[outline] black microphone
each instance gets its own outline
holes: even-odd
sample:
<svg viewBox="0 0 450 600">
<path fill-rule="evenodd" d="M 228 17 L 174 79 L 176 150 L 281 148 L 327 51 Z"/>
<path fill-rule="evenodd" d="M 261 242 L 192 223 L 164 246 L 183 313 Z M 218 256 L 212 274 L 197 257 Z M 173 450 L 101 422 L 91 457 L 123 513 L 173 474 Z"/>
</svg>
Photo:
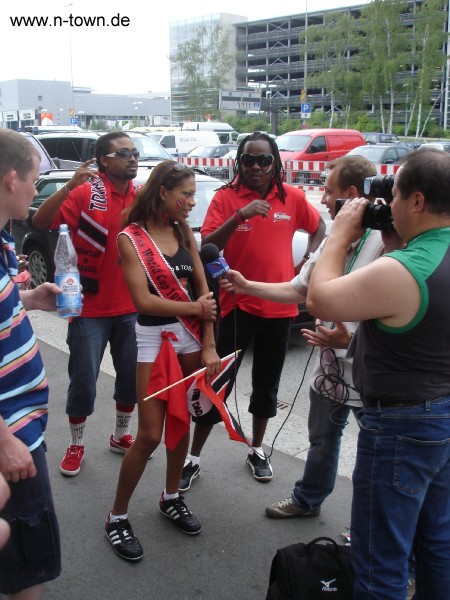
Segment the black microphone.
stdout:
<svg viewBox="0 0 450 600">
<path fill-rule="evenodd" d="M 200 248 L 200 256 L 203 263 L 214 280 L 218 279 L 219 277 L 226 276 L 227 271 L 229 270 L 229 266 L 223 257 L 221 257 L 218 247 L 214 244 L 208 243 Z"/>
</svg>

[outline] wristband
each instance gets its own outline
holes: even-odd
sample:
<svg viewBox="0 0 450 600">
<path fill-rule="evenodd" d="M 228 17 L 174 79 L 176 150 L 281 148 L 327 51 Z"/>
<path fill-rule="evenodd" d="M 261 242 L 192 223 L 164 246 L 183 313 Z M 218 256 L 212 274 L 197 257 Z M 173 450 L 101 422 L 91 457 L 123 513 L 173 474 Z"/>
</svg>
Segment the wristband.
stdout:
<svg viewBox="0 0 450 600">
<path fill-rule="evenodd" d="M 64 184 L 63 188 L 61 189 L 64 189 L 68 192 L 66 193 L 70 193 L 72 190 L 69 189 L 67 185 L 68 184 Z"/>
<path fill-rule="evenodd" d="M 244 223 L 245 222 L 245 218 L 244 218 L 240 209 L 237 209 L 233 215 L 235 220 L 240 224 Z"/>
<path fill-rule="evenodd" d="M 198 301 L 202 309 L 202 315 L 200 317 L 201 321 L 202 320 L 205 318 L 206 314 L 206 310 L 204 304 L 199 301 Z"/>
</svg>

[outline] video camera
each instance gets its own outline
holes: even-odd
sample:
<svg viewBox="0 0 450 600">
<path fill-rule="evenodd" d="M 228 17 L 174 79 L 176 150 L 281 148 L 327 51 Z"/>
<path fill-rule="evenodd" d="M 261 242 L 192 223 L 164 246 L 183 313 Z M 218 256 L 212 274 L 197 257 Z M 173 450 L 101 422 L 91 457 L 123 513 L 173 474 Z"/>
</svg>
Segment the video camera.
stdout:
<svg viewBox="0 0 450 600">
<path fill-rule="evenodd" d="M 365 179 L 363 187 L 365 195 L 384 199 L 387 204 L 382 205 L 371 203 L 367 204 L 361 223 L 363 227 L 379 230 L 390 231 L 394 230 L 390 206 L 389 205 L 393 198 L 392 194 L 392 190 L 394 182 L 394 175 L 377 175 Z M 336 199 L 335 214 L 337 214 L 346 200 L 344 199 Z"/>
</svg>

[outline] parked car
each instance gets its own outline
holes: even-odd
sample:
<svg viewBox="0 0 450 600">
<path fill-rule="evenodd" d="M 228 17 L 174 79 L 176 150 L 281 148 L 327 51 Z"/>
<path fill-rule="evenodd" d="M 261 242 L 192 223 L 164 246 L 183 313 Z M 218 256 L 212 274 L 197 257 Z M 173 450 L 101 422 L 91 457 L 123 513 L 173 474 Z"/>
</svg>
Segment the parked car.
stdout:
<svg viewBox="0 0 450 600">
<path fill-rule="evenodd" d="M 59 166 L 58 162 L 53 161 L 46 149 L 36 137 L 30 133 L 26 132 L 20 132 L 23 137 L 24 135 L 31 144 L 37 149 L 39 153 L 41 158 L 40 167 L 40 172 L 41 174 L 49 172 L 53 169 L 57 169 Z"/>
<path fill-rule="evenodd" d="M 282 161 L 329 162 L 344 155 L 350 150 L 365 143 L 363 136 L 359 131 L 348 129 L 309 129 L 304 130 L 292 131 L 275 138 L 277 143 Z M 313 171 L 293 171 L 289 183 L 298 184 L 310 183 L 315 184 L 320 184 L 320 173 Z"/>
<path fill-rule="evenodd" d="M 186 154 L 186 158 L 209 158 L 207 159 L 223 158 L 232 150 L 237 151 L 237 147 L 233 144 L 222 144 L 218 145 L 204 145 L 198 146 Z M 213 177 L 228 181 L 230 176 L 230 169 L 226 166 L 212 166 L 199 164 L 198 166 L 200 167 L 207 173 Z"/>
<path fill-rule="evenodd" d="M 398 137 L 394 134 L 389 133 L 373 132 L 367 132 L 362 134 L 367 144 L 390 143 L 394 143 L 400 141 Z"/>
<path fill-rule="evenodd" d="M 228 123 L 211 121 L 199 122 L 187 121 L 183 123 L 182 130 L 183 132 L 190 131 L 212 131 L 217 133 L 220 143 L 228 143 L 235 144 L 238 136 L 238 132 L 234 130 L 232 126 Z"/>
<path fill-rule="evenodd" d="M 46 149 L 49 155 L 58 158 L 60 169 L 75 169 L 82 163 L 94 158 L 96 140 L 107 132 L 82 131 L 84 132 L 66 133 L 47 133 L 36 136 Z M 139 162 L 139 166 L 154 166 L 163 160 L 169 159 L 173 158 L 163 147 L 145 134 L 137 132 L 130 131 L 125 133 L 131 137 L 137 149 L 140 153 Z"/>
<path fill-rule="evenodd" d="M 419 150 L 435 149 L 445 152 L 450 152 L 450 142 L 427 142 L 420 145 Z"/>
<path fill-rule="evenodd" d="M 212 131 L 194 130 L 184 130 L 178 131 L 164 133 L 158 143 L 169 152 L 174 158 L 184 157 L 188 152 L 201 145 L 219 145 L 221 142 L 217 132 Z"/>
<path fill-rule="evenodd" d="M 54 282 L 54 253 L 58 236 L 58 230 L 49 228 L 39 229 L 33 226 L 32 219 L 35 213 L 44 200 L 66 184 L 73 175 L 73 171 L 56 170 L 40 177 L 36 184 L 38 193 L 30 207 L 27 219 L 21 220 L 12 220 L 11 225 L 11 233 L 15 240 L 17 254 L 27 254 L 32 287 L 36 286 L 47 281 Z M 195 169 L 196 173 L 196 205 L 190 214 L 188 222 L 194 233 L 198 244 L 200 245 L 200 230 L 210 202 L 216 190 L 222 186 L 223 182 Z M 299 231 L 295 233 L 293 244 L 293 254 L 295 265 L 300 262 L 306 251 L 308 237 L 305 232 Z M 139 168 L 135 181 L 143 184 L 147 181 L 151 168 Z M 311 318 L 307 312 L 304 304 L 299 306 L 300 313 L 297 319 L 298 323 L 310 322 Z"/>
<path fill-rule="evenodd" d="M 399 164 L 402 158 L 413 150 L 409 147 L 400 143 L 387 143 L 383 144 L 370 144 L 362 146 L 359 146 L 351 150 L 347 155 L 358 155 L 366 158 L 376 165 L 391 164 Z"/>
<path fill-rule="evenodd" d="M 236 144 L 239 145 L 242 141 L 243 139 L 255 132 L 248 132 L 246 133 L 239 133 L 238 137 L 237 135 Z M 263 133 L 269 136 L 270 138 L 275 139 L 276 139 L 277 136 L 266 131 L 258 131 L 260 130 L 256 131 L 259 133 Z"/>
</svg>

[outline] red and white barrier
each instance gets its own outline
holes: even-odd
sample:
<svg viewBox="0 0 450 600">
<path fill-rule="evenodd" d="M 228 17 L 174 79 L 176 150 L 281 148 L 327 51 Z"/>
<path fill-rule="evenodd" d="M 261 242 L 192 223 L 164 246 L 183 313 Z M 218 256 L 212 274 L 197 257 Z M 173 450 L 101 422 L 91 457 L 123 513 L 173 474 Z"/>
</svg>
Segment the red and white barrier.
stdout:
<svg viewBox="0 0 450 600">
<path fill-rule="evenodd" d="M 327 163 L 323 162 L 309 161 L 297 161 L 290 160 L 282 162 L 286 175 L 286 182 L 305 190 L 323 190 L 323 180 L 322 173 L 325 171 Z M 229 175 L 231 178 L 233 171 L 234 159 L 211 158 L 183 157 L 180 162 L 192 167 L 207 167 L 211 168 L 218 167 L 224 167 L 229 169 Z M 395 174 L 400 165 L 386 164 L 388 165 L 376 165 L 378 175 L 391 175 Z M 295 182 L 299 179 L 303 181 Z"/>
</svg>

